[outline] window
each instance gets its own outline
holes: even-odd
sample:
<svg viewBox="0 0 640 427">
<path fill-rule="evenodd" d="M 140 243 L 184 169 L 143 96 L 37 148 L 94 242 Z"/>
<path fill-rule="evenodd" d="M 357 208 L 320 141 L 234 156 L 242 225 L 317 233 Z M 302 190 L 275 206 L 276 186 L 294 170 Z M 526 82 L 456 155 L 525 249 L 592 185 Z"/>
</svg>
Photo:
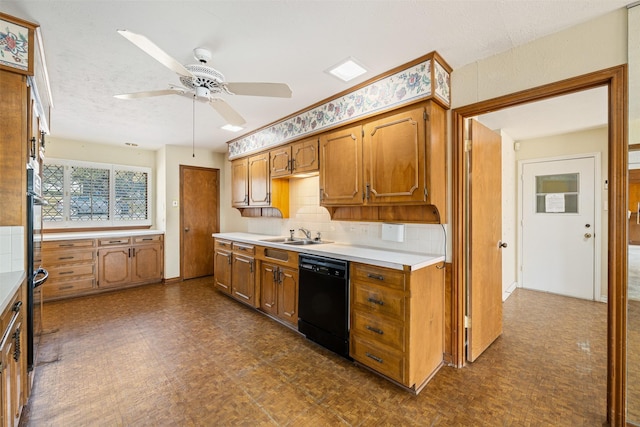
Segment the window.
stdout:
<svg viewBox="0 0 640 427">
<path fill-rule="evenodd" d="M 578 199 L 579 193 L 578 189 L 579 177 L 578 173 L 536 176 L 536 213 L 578 213 Z"/>
<path fill-rule="evenodd" d="M 104 227 L 130 225 L 151 225 L 150 204 L 150 169 L 146 168 L 53 159 L 48 159 L 43 168 L 43 198 L 49 203 L 43 207 L 43 220 L 48 228 L 81 227 Z"/>
</svg>

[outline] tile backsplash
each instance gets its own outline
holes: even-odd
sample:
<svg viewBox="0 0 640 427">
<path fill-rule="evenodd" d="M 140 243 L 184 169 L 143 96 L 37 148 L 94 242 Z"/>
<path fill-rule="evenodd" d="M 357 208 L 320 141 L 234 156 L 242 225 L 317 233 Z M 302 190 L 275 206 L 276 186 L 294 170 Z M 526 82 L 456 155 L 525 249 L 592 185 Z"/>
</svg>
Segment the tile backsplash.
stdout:
<svg viewBox="0 0 640 427">
<path fill-rule="evenodd" d="M 24 259 L 25 255 L 25 234 L 24 227 L 20 226 L 4 226 L 0 228 L 0 273 L 3 273 L 23 270 L 25 265 Z"/>
<path fill-rule="evenodd" d="M 288 236 L 291 229 L 295 230 L 296 236 L 303 237 L 299 229 L 303 227 L 310 230 L 313 238 L 320 231 L 322 239 L 365 246 L 412 252 L 431 254 L 445 254 L 446 236 L 449 231 L 448 225 L 432 224 L 405 224 L 404 242 L 395 242 L 382 240 L 381 235 L 382 223 L 371 222 L 332 221 L 326 209 L 319 206 L 319 177 L 313 177 L 300 179 L 292 179 L 289 184 L 290 208 L 290 218 L 286 219 L 272 218 L 251 218 L 248 223 L 248 232 L 255 233 Z"/>
</svg>

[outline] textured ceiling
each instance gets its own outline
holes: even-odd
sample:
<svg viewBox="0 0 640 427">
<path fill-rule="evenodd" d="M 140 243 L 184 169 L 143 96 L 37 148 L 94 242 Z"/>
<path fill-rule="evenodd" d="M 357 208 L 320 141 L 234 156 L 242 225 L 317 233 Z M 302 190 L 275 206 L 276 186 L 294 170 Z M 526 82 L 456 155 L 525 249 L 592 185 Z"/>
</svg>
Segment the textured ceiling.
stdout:
<svg viewBox="0 0 640 427">
<path fill-rule="evenodd" d="M 226 142 L 241 135 L 287 116 L 370 78 L 435 50 L 455 69 L 626 6 L 627 0 L 566 0 L 438 1 L 418 0 L 396 1 L 71 1 L 0 1 L 0 10 L 41 25 L 54 103 L 51 117 L 51 135 L 58 138 L 122 145 L 126 142 L 138 143 L 141 148 L 156 149 L 166 144 L 191 146 L 194 136 L 191 100 L 175 95 L 133 100 L 113 99 L 114 94 L 167 88 L 169 84 L 179 84 L 177 76 L 116 33 L 116 29 L 127 29 L 146 36 L 181 63 L 193 63 L 192 49 L 199 46 L 208 47 L 214 53 L 211 65 L 223 73 L 228 81 L 286 82 L 294 92 L 291 99 L 225 96 L 228 103 L 247 119 L 244 132 L 235 134 L 222 130 L 223 121 L 207 104 L 195 103 L 195 146 L 226 152 Z M 369 73 L 346 84 L 325 73 L 326 68 L 349 56 L 353 56 L 369 69 Z"/>
</svg>

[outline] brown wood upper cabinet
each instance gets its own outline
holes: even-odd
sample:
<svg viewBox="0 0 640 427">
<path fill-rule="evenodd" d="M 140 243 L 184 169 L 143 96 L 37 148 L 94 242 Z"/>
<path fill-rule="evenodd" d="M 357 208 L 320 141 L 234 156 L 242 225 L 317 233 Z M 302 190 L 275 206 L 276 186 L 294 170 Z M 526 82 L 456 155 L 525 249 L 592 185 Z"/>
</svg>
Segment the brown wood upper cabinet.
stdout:
<svg viewBox="0 0 640 427">
<path fill-rule="evenodd" d="M 261 207 L 270 205 L 270 188 L 269 165 L 269 153 L 265 152 L 246 158 L 239 159 L 232 162 L 232 203 L 234 207 Z"/>
<path fill-rule="evenodd" d="M 271 178 L 287 177 L 293 175 L 301 173 L 309 173 L 318 171 L 319 162 L 318 147 L 318 137 L 313 137 L 283 146 L 270 151 Z"/>
<path fill-rule="evenodd" d="M 446 118 L 444 109 L 432 101 L 422 103 L 380 115 L 371 120 L 321 135 L 320 140 L 320 200 L 322 206 L 355 206 L 414 205 L 427 204 L 436 205 L 442 214 L 446 205 L 446 143 L 445 132 Z"/>
</svg>

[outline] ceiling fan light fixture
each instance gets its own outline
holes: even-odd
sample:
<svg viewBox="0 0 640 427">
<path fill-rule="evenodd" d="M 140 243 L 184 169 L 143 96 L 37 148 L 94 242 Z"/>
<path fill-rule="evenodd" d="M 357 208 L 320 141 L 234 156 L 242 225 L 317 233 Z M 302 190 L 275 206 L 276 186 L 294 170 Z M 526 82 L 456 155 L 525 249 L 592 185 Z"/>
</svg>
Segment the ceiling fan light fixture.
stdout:
<svg viewBox="0 0 640 427">
<path fill-rule="evenodd" d="M 232 132 L 237 132 L 244 129 L 243 127 L 230 124 L 227 124 L 223 126 L 222 125 L 221 129 L 226 130 Z"/>
<path fill-rule="evenodd" d="M 325 72 L 345 82 L 347 82 L 369 71 L 362 65 L 353 57 L 349 57 L 344 60 L 324 71 Z"/>
</svg>

